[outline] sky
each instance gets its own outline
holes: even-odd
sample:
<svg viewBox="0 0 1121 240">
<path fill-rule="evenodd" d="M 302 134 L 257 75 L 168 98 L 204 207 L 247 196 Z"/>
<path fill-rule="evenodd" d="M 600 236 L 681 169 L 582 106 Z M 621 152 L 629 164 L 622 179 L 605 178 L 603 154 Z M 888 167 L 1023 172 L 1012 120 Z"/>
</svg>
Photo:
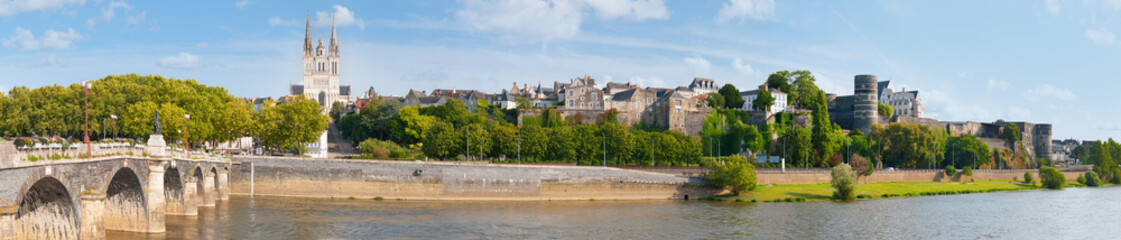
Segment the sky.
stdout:
<svg viewBox="0 0 1121 240">
<path fill-rule="evenodd" d="M 975 1 L 919 0 L 915 1 L 629 0 L 310 1 L 208 0 L 198 1 L 0 0 L 0 91 L 6 92 L 13 86 L 63 85 L 120 74 L 159 75 L 224 87 L 243 98 L 287 95 L 288 85 L 302 81 L 301 57 L 306 20 L 311 19 L 313 39 L 329 40 L 332 15 L 337 25 L 341 56 L 340 79 L 357 92 L 373 87 L 381 94 L 402 96 L 410 89 L 456 88 L 498 92 L 518 84 L 551 84 L 586 75 L 596 78 L 601 85 L 606 81 L 638 83 L 642 86 L 669 87 L 688 85 L 694 77 L 707 77 L 745 89 L 755 88 L 775 71 L 804 69 L 813 72 L 822 90 L 851 96 L 854 74 L 874 74 L 900 88 L 919 90 L 925 106 L 925 116 L 945 121 L 990 122 L 1000 120 L 1054 123 L 1053 138 L 1103 139 L 1121 135 L 1121 104 L 1115 92 L 1121 89 L 1121 44 L 1113 32 L 1121 30 L 1121 0 L 1049 1 L 997 0 Z"/>
</svg>

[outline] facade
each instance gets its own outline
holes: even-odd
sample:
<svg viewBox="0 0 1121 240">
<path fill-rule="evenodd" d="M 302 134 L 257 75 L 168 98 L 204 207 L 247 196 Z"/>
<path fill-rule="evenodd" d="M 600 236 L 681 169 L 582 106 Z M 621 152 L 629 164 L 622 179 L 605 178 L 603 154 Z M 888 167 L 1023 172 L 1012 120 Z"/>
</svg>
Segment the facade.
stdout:
<svg viewBox="0 0 1121 240">
<path fill-rule="evenodd" d="M 584 78 L 576 78 L 573 82 L 565 91 L 565 101 L 564 109 L 580 109 L 585 110 L 589 109 L 600 110 L 604 110 L 604 91 L 595 87 L 595 80 L 586 75 Z"/>
<path fill-rule="evenodd" d="M 767 91 L 769 91 L 774 99 L 774 102 L 770 108 L 770 112 L 781 112 L 785 111 L 788 105 L 787 94 L 778 89 L 771 89 L 765 87 Z M 758 89 L 746 91 L 740 93 L 741 96 L 745 101 L 741 110 L 748 111 L 752 111 L 753 107 L 753 102 L 757 97 L 759 93 Z"/>
<path fill-rule="evenodd" d="M 687 87 L 697 95 L 705 95 L 710 93 L 717 92 L 719 88 L 713 79 L 707 78 L 695 77 L 691 84 Z"/>
<path fill-rule="evenodd" d="M 880 103 L 891 106 L 893 110 L 893 116 L 904 116 L 922 118 L 924 108 L 918 91 L 908 91 L 905 87 L 899 92 L 895 92 L 893 89 L 890 81 L 883 81 L 878 84 L 879 100 Z"/>
<path fill-rule="evenodd" d="M 855 96 L 853 100 L 852 129 L 858 129 L 865 133 L 870 133 L 871 126 L 879 123 L 880 117 L 878 113 L 877 78 L 875 75 L 858 75 L 854 77 L 854 90 Z"/>
<path fill-rule="evenodd" d="M 302 85 L 290 85 L 290 96 L 297 96 L 302 95 L 319 103 L 323 108 L 323 114 L 328 114 L 332 105 L 336 103 L 341 103 L 345 106 L 352 104 L 349 85 L 341 85 L 339 74 L 340 51 L 334 23 L 332 23 L 331 37 L 328 46 L 324 46 L 322 39 L 318 40 L 318 45 L 313 48 L 310 27 L 310 17 L 306 23 L 305 39 L 303 49 L 303 78 Z M 307 155 L 312 157 L 327 158 L 327 131 L 324 131 L 317 142 L 308 144 L 308 150 Z"/>
</svg>

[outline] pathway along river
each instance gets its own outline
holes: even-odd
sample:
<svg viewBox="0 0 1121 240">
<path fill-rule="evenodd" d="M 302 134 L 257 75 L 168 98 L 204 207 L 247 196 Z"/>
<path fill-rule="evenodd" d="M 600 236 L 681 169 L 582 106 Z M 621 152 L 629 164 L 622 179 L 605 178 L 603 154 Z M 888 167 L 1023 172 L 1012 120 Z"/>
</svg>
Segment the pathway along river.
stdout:
<svg viewBox="0 0 1121 240">
<path fill-rule="evenodd" d="M 166 233 L 148 234 L 109 232 L 108 239 L 432 239 L 796 239 L 1028 239 L 1057 238 L 1062 239 L 1113 238 L 1121 234 L 1121 186 L 1094 189 L 1088 188 L 1047 191 L 1016 192 L 882 199 L 849 203 L 826 202 L 806 203 L 740 203 L 684 201 L 604 201 L 498 202 L 439 202 L 417 201 L 324 199 L 235 196 L 213 208 L 200 208 L 198 217 L 168 216 Z"/>
</svg>

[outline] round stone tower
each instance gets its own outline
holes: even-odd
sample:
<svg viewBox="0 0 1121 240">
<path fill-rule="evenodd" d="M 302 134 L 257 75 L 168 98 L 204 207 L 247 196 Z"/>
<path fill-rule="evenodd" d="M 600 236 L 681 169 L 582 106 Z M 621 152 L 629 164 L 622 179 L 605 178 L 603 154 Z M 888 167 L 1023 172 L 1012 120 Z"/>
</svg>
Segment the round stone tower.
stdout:
<svg viewBox="0 0 1121 240">
<path fill-rule="evenodd" d="M 861 130 L 865 134 L 870 134 L 871 126 L 879 124 L 878 105 L 878 78 L 874 75 L 855 75 L 855 94 L 853 104 L 853 128 Z"/>
</svg>

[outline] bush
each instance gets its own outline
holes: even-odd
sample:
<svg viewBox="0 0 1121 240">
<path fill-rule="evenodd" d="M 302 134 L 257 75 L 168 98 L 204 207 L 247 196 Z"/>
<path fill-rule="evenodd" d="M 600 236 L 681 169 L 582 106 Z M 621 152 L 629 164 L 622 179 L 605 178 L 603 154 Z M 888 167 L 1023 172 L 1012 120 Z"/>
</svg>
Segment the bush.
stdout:
<svg viewBox="0 0 1121 240">
<path fill-rule="evenodd" d="M 1041 180 L 1042 185 L 1047 188 L 1052 189 L 1062 189 L 1064 184 L 1066 180 L 1064 175 L 1053 167 L 1044 166 L 1040 168 L 1039 173 Z"/>
<path fill-rule="evenodd" d="M 957 169 L 955 168 L 951 165 L 947 165 L 945 168 L 945 176 L 949 178 L 954 176 L 957 172 Z"/>
<path fill-rule="evenodd" d="M 739 195 L 744 192 L 754 190 L 756 183 L 756 171 L 751 163 L 742 155 L 736 155 L 731 157 L 722 164 L 716 164 L 711 167 L 711 170 L 705 178 L 712 186 L 719 188 L 726 188 L 731 190 L 734 194 Z"/>
<path fill-rule="evenodd" d="M 1121 169 L 1117 169 L 1119 170 L 1115 170 L 1115 171 L 1112 178 L 1110 178 L 1110 183 L 1115 184 L 1121 184 Z"/>
<path fill-rule="evenodd" d="M 1032 174 L 1031 175 L 1030 171 L 1026 171 L 1024 175 L 1024 178 L 1023 183 L 1028 184 L 1033 184 L 1034 180 Z"/>
<path fill-rule="evenodd" d="M 832 173 L 832 185 L 835 190 L 833 194 L 833 198 L 838 200 L 849 201 L 854 200 L 856 196 L 855 192 L 856 188 L 856 181 L 857 177 L 855 173 L 848 164 L 842 164 L 833 168 Z"/>
<path fill-rule="evenodd" d="M 1079 175 L 1076 179 L 1076 183 L 1077 182 L 1084 185 L 1086 184 L 1086 178 L 1084 173 L 1083 175 Z"/>
<path fill-rule="evenodd" d="M 364 157 L 381 158 L 405 158 L 409 157 L 409 150 L 395 143 L 371 138 L 360 143 L 359 146 Z"/>
<path fill-rule="evenodd" d="M 972 177 L 973 173 L 972 167 L 965 167 L 964 169 L 963 167 L 962 175 L 967 176 L 968 176 Z"/>
<path fill-rule="evenodd" d="M 1085 180 L 1085 185 L 1091 187 L 1096 187 L 1100 185 L 1100 179 L 1097 173 L 1093 171 L 1088 171 L 1082 176 Z"/>
</svg>

